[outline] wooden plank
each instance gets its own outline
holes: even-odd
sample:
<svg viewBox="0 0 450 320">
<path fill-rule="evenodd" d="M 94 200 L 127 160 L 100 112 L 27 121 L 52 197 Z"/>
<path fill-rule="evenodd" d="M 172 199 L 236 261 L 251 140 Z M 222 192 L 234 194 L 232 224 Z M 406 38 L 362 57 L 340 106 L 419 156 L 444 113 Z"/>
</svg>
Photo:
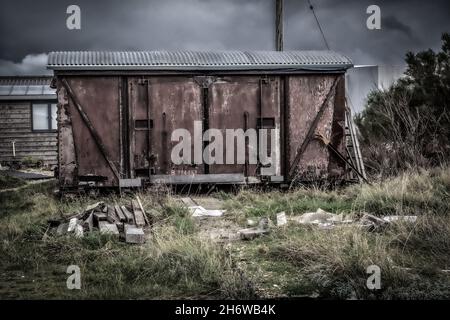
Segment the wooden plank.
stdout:
<svg viewBox="0 0 450 320">
<path fill-rule="evenodd" d="M 147 217 L 146 212 L 143 207 L 142 203 L 139 197 L 139 196 L 136 195 L 136 199 L 141 210 L 142 210 L 145 221 L 147 225 L 150 225 L 149 221 Z"/>
<path fill-rule="evenodd" d="M 133 223 L 134 225 L 134 217 L 133 213 L 132 213 L 124 206 L 122 206 L 120 207 L 122 211 L 125 216 L 128 223 Z"/>
<path fill-rule="evenodd" d="M 135 200 L 131 200 L 131 203 L 133 210 L 134 215 L 135 223 L 138 227 L 143 227 L 145 224 L 144 213 L 141 209 L 137 201 Z"/>
<path fill-rule="evenodd" d="M 0 132 L 6 132 L 4 133 L 11 132 L 24 132 L 22 131 L 28 132 L 32 132 L 32 129 L 30 124 L 17 123 L 13 123 L 13 124 L 6 125 L 4 124 L 0 126 Z"/>
<path fill-rule="evenodd" d="M 16 152 L 37 152 L 57 152 L 57 149 L 55 145 L 51 146 L 45 146 L 37 144 L 33 146 L 27 146 L 19 145 L 15 144 L 15 148 Z M 0 153 L 5 152 L 11 152 L 12 148 L 12 143 L 7 143 L 9 144 L 0 146 Z"/>
<path fill-rule="evenodd" d="M 20 125 L 24 125 L 31 126 L 31 123 L 29 118 L 19 118 L 21 119 L 15 118 L 9 118 L 5 119 L 0 119 L 0 125 L 4 127 L 8 126 L 9 125 L 16 125 L 14 124 Z"/>
<path fill-rule="evenodd" d="M 20 160 L 24 157 L 30 156 L 33 157 L 38 158 L 43 161 L 52 161 L 56 163 L 57 159 L 57 156 L 40 156 L 27 154 L 23 154 L 15 157 L 15 158 L 11 155 L 13 154 L 0 154 L 0 158 L 4 159 L 6 161 L 16 160 Z"/>
<path fill-rule="evenodd" d="M 8 112 L 2 112 L 4 113 L 0 113 L 0 119 L 30 119 L 31 117 L 31 113 L 16 113 L 12 112 L 6 113 Z"/>
<path fill-rule="evenodd" d="M 120 222 L 127 222 L 127 218 L 126 217 L 122 211 L 122 209 L 117 205 L 114 206 L 114 207 L 116 214 L 118 217 Z"/>
<path fill-rule="evenodd" d="M 3 139 L 20 138 L 27 138 L 31 139 L 36 138 L 45 138 L 49 137 L 56 138 L 57 136 L 57 132 L 37 132 L 27 131 L 29 132 L 21 133 L 16 133 L 1 135 L 2 140 Z"/>
<path fill-rule="evenodd" d="M 36 150 L 32 151 L 25 151 L 17 150 L 16 148 L 16 157 L 25 156 L 33 156 L 40 157 L 38 156 L 45 157 L 52 157 L 57 156 L 57 151 L 46 151 L 40 152 Z"/>
<path fill-rule="evenodd" d="M 5 109 L 1 110 L 0 108 L 0 115 L 4 115 L 13 114 L 17 115 L 26 114 L 30 114 L 30 111 L 28 106 L 26 109 Z"/>
<path fill-rule="evenodd" d="M 116 223 L 121 221 L 120 220 L 116 213 L 115 208 L 112 206 L 108 205 L 107 208 L 107 216 L 108 222 L 112 223 Z"/>
<path fill-rule="evenodd" d="M 15 142 L 15 146 L 18 147 L 26 148 L 33 147 L 56 147 L 57 145 L 57 141 L 32 141 L 32 142 L 20 140 L 16 140 Z M 11 141 L 5 141 L 1 139 L 0 140 L 0 149 L 5 148 L 10 149 L 11 145 L 12 145 Z M 3 145 L 7 143 L 9 145 Z"/>
</svg>

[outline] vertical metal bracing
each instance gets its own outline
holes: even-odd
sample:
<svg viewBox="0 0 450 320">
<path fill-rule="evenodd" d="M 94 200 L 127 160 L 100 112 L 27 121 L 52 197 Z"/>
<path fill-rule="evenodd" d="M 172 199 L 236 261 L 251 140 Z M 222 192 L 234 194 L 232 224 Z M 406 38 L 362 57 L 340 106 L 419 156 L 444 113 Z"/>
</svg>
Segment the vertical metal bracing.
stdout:
<svg viewBox="0 0 450 320">
<path fill-rule="evenodd" d="M 247 182 L 248 182 L 248 178 L 249 172 L 248 173 L 249 157 L 249 151 L 248 153 L 249 146 L 249 142 L 247 138 L 245 138 L 245 160 L 244 175 Z M 246 112 L 244 112 L 244 132 L 247 132 L 248 128 L 249 114 L 246 110 Z"/>
<path fill-rule="evenodd" d="M 147 130 L 148 128 L 147 137 L 147 150 L 148 170 L 148 177 L 150 177 L 152 172 L 152 167 L 151 158 L 152 154 L 151 137 L 152 133 L 151 118 L 151 91 L 150 82 L 151 81 L 147 80 L 147 91 L 146 89 L 147 95 Z"/>
<path fill-rule="evenodd" d="M 349 157 L 349 161 L 352 162 L 357 169 L 361 174 L 364 179 L 367 179 L 358 139 L 355 128 L 352 116 L 350 109 L 346 106 L 345 117 L 345 141 L 347 152 Z M 362 179 L 359 175 L 358 178 L 361 182 Z M 351 171 L 351 175 L 353 175 L 353 171 Z M 350 176 L 350 178 L 355 178 L 352 176 Z"/>
<path fill-rule="evenodd" d="M 207 131 L 209 128 L 209 89 L 206 85 L 202 90 L 202 94 L 203 114 L 203 132 Z M 209 173 L 209 166 L 206 162 L 204 165 L 204 173 L 207 174 Z M 208 144 L 207 140 L 203 142 L 203 148 L 201 149 L 205 150 L 205 149 Z"/>
</svg>

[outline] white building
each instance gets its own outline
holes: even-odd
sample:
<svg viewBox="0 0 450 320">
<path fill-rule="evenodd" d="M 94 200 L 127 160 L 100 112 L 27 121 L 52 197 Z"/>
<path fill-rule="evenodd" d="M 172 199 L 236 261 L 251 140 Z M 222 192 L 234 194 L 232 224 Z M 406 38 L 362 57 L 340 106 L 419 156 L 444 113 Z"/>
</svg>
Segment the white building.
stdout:
<svg viewBox="0 0 450 320">
<path fill-rule="evenodd" d="M 346 76 L 346 82 L 347 86 L 346 91 L 347 99 L 348 103 L 352 110 L 353 114 L 361 112 L 364 108 L 366 104 L 368 94 L 375 89 L 383 90 L 384 89 L 388 89 L 394 82 L 403 77 L 406 70 L 406 66 L 392 65 L 355 65 L 354 68 L 348 70 Z"/>
</svg>

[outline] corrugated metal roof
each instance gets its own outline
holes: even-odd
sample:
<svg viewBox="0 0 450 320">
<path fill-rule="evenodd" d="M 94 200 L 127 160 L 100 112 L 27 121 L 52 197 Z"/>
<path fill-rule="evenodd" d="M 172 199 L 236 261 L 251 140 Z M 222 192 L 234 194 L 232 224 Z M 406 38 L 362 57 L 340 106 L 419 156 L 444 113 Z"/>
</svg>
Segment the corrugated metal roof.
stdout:
<svg viewBox="0 0 450 320">
<path fill-rule="evenodd" d="M 0 77 L 0 100 L 28 100 L 51 99 L 56 99 L 56 90 L 51 88 L 50 87 L 52 77 L 42 76 L 14 76 L 12 77 Z"/>
<path fill-rule="evenodd" d="M 333 51 L 223 51 L 144 51 L 122 52 L 90 51 L 65 51 L 63 52 L 53 52 L 49 53 L 47 68 L 55 70 L 158 70 L 162 71 L 171 70 L 280 70 L 290 69 L 326 71 L 335 70 L 344 70 L 352 67 L 352 62 L 348 57 Z"/>
</svg>

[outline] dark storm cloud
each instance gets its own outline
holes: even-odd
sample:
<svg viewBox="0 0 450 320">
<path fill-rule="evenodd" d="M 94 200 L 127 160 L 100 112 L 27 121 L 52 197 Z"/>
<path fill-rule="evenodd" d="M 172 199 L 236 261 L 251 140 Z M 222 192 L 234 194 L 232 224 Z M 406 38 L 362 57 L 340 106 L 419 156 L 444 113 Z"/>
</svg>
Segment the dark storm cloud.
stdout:
<svg viewBox="0 0 450 320">
<path fill-rule="evenodd" d="M 383 21 L 383 26 L 389 30 L 396 30 L 405 34 L 406 36 L 411 37 L 413 36 L 411 27 L 410 27 L 406 25 L 400 21 L 394 16 L 388 16 L 384 18 L 383 17 L 382 23 Z"/>
<path fill-rule="evenodd" d="M 2 0 L 0 19 L 0 73 L 35 73 L 42 69 L 42 54 L 54 50 L 156 50 L 160 49 L 215 50 L 244 49 L 249 50 L 272 50 L 274 46 L 274 0 L 131 0 L 127 1 L 113 0 L 33 0 Z M 312 0 L 313 4 L 331 48 L 349 55 L 358 64 L 402 64 L 405 51 L 439 47 L 441 33 L 450 30 L 450 2 L 445 0 L 431 1 L 405 0 L 392 1 L 347 0 L 343 1 L 327 0 Z M 285 0 L 285 49 L 325 49 L 324 43 L 306 0 Z M 66 7 L 74 3 L 81 7 L 82 29 L 75 31 L 66 29 Z M 382 29 L 373 31 L 366 29 L 366 7 L 374 3 L 381 7 Z"/>
</svg>

